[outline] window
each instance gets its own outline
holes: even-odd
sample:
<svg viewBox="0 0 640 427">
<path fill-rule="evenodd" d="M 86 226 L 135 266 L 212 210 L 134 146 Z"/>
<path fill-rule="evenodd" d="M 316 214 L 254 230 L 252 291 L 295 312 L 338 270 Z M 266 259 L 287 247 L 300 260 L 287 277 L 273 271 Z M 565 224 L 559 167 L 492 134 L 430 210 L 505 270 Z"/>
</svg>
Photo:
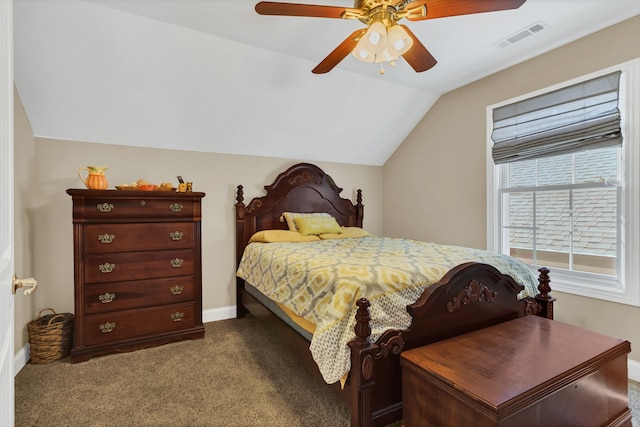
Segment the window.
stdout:
<svg viewBox="0 0 640 427">
<path fill-rule="evenodd" d="M 640 302 L 640 170 L 640 60 L 634 60 L 587 76 L 492 106 L 487 108 L 488 208 L 488 248 L 521 259 L 535 271 L 542 265 L 551 269 L 552 289 L 565 292 L 638 306 Z"/>
<path fill-rule="evenodd" d="M 618 194 L 621 188 L 618 177 L 621 150 L 617 148 L 607 148 L 507 164 L 505 166 L 506 184 L 501 186 L 498 193 L 503 208 L 501 222 L 504 249 L 512 256 L 519 258 L 530 264 L 561 268 L 565 270 L 597 273 L 614 278 L 619 276 L 618 214 L 621 200 Z"/>
</svg>

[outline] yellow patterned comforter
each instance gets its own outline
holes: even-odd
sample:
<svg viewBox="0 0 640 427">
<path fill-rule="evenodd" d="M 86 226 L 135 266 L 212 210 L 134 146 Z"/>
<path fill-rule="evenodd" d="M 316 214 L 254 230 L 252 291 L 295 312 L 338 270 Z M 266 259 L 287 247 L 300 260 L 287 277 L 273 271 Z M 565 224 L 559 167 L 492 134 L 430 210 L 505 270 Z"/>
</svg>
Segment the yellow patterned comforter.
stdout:
<svg viewBox="0 0 640 427">
<path fill-rule="evenodd" d="M 387 329 L 408 329 L 411 319 L 405 307 L 416 301 L 427 286 L 438 281 L 450 269 L 465 262 L 480 262 L 492 265 L 504 274 L 508 274 L 525 287 L 524 295 L 535 296 L 537 280 L 527 266 L 510 257 L 488 251 L 409 240 L 373 236 L 299 243 L 252 243 L 247 246 L 237 272 L 238 276 L 254 286 L 270 298 L 307 321 L 317 325 L 309 348 L 325 381 L 330 384 L 340 380 L 350 370 L 350 351 L 347 343 L 354 338 L 356 300 L 365 296 L 371 303 L 371 338 L 374 342 Z"/>
</svg>

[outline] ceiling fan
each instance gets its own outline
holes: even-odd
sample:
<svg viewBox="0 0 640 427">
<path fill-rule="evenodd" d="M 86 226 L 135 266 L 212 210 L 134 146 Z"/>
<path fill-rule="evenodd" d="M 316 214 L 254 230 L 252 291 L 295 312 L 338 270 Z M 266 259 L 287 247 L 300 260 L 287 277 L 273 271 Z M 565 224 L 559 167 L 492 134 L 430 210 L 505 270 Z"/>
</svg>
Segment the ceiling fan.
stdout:
<svg viewBox="0 0 640 427">
<path fill-rule="evenodd" d="M 414 21 L 514 9 L 519 7 L 527 0 L 354 0 L 354 8 L 331 6 L 262 1 L 256 4 L 255 9 L 258 14 L 265 15 L 294 16 L 328 18 L 357 19 L 368 26 L 352 33 L 311 71 L 316 74 L 328 73 L 350 53 L 360 60 L 365 62 L 388 63 L 393 66 L 401 55 L 416 72 L 423 72 L 435 66 L 437 61 L 407 26 L 396 23 L 403 18 Z M 381 75 L 385 71 L 381 66 Z"/>
</svg>

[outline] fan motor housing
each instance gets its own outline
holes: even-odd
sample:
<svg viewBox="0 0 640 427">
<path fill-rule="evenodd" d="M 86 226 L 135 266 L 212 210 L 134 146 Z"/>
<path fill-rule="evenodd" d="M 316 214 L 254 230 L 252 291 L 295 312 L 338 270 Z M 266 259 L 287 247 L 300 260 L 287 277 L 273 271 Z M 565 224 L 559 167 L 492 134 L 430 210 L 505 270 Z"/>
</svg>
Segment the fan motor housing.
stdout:
<svg viewBox="0 0 640 427">
<path fill-rule="evenodd" d="M 368 25 L 373 21 L 381 21 L 387 23 L 392 24 L 401 19 L 396 16 L 396 12 L 402 11 L 409 2 L 408 0 L 354 0 L 354 8 L 360 9 L 366 16 L 358 19 L 362 22 Z"/>
</svg>

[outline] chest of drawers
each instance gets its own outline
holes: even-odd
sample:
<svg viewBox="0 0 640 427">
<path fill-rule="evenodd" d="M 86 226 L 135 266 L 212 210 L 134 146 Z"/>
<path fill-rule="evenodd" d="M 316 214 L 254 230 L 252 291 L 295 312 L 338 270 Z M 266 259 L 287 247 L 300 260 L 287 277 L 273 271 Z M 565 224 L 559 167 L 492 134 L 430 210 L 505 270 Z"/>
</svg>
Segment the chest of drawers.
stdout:
<svg viewBox="0 0 640 427">
<path fill-rule="evenodd" d="M 73 202 L 75 328 L 74 343 L 71 353 L 72 362 L 84 361 L 96 355 L 140 349 L 186 338 L 195 339 L 205 336 L 202 320 L 201 229 L 201 200 L 205 193 L 194 192 L 184 193 L 153 191 L 132 191 L 68 189 Z"/>
</svg>

